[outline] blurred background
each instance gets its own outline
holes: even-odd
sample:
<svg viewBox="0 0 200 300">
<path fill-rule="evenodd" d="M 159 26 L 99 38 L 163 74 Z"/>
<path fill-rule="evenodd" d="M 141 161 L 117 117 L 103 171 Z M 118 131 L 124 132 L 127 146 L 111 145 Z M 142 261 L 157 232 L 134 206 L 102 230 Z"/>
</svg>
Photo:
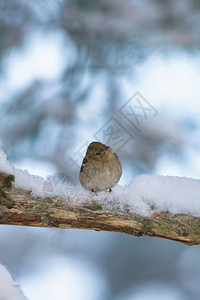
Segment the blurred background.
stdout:
<svg viewBox="0 0 200 300">
<path fill-rule="evenodd" d="M 28 171 L 33 174 L 69 182 L 76 188 L 81 188 L 78 181 L 79 168 L 88 143 L 95 140 L 111 145 L 119 156 L 123 166 L 123 175 L 120 181 L 121 185 L 129 184 L 135 176 L 146 173 L 151 174 L 181 176 L 200 178 L 199 142 L 200 78 L 200 1 L 144 0 L 137 1 L 101 0 L 74 0 L 12 1 L 0 0 L 0 138 L 1 146 L 14 166 Z M 66 230 L 17 227 L 0 225 L 0 263 L 5 264 L 28 300 L 49 300 L 53 299 L 66 300 L 132 300 L 171 299 L 175 300 L 200 299 L 200 248 L 196 246 L 190 247 L 164 239 L 143 237 L 139 238 L 118 233 L 97 232 L 82 230 Z"/>
</svg>

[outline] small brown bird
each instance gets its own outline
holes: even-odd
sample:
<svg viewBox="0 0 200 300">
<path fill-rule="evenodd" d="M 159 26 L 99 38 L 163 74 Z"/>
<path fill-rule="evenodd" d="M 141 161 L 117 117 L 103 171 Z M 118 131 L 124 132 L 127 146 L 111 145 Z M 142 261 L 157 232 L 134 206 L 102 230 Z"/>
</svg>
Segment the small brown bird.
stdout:
<svg viewBox="0 0 200 300">
<path fill-rule="evenodd" d="M 79 178 L 81 185 L 85 188 L 92 191 L 102 191 L 107 190 L 111 191 L 111 188 L 117 184 L 120 179 L 122 172 L 122 167 L 117 155 L 113 153 L 112 148 L 106 145 L 99 142 L 92 142 L 88 147 L 85 158 L 83 160 L 81 167 Z"/>
</svg>

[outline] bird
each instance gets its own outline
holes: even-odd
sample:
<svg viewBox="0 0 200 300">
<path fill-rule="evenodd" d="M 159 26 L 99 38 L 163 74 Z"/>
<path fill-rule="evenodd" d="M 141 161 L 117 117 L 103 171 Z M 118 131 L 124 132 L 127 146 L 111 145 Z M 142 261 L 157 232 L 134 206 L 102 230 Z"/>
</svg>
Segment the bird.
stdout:
<svg viewBox="0 0 200 300">
<path fill-rule="evenodd" d="M 82 186 L 83 187 L 93 192 L 105 191 L 108 190 L 111 192 L 113 187 L 118 183 L 122 174 L 122 167 L 117 155 L 113 152 L 111 147 L 106 145 L 99 142 L 93 142 L 89 144 L 87 149 L 86 154 L 83 160 L 80 171 L 79 179 Z"/>
</svg>

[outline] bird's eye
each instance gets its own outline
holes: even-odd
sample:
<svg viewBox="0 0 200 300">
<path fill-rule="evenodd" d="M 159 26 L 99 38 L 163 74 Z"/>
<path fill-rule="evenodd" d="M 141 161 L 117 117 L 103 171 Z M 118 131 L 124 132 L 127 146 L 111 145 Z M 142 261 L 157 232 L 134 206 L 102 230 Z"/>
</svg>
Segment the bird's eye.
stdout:
<svg viewBox="0 0 200 300">
<path fill-rule="evenodd" d="M 94 155 L 99 155 L 102 154 L 98 152 Z"/>
</svg>

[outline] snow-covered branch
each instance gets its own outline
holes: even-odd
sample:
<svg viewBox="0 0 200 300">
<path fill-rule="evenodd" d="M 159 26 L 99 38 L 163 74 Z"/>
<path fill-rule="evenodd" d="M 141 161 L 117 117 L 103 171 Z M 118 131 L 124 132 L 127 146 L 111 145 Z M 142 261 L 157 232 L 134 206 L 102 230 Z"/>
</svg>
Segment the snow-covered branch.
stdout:
<svg viewBox="0 0 200 300">
<path fill-rule="evenodd" d="M 119 232 L 121 232 L 137 236 L 145 235 L 165 238 L 185 243 L 191 245 L 196 244 L 200 244 L 200 218 L 184 214 L 176 214 L 174 215 L 168 212 L 163 212 L 155 213 L 150 217 L 145 217 L 129 212 L 118 212 L 114 210 L 104 210 L 99 203 L 90 202 L 90 199 L 85 199 L 85 203 L 79 204 L 74 201 L 64 203 L 56 198 L 45 198 L 32 196 L 30 191 L 29 191 L 13 187 L 9 189 L 4 188 L 4 192 L 15 202 L 10 206 L 9 202 L 0 205 L 0 223 L 3 224 L 46 227 L 69 228 L 74 228 L 100 230 Z"/>
<path fill-rule="evenodd" d="M 106 192 L 100 192 L 97 194 L 56 181 L 55 177 L 51 177 L 46 180 L 42 178 L 29 174 L 25 171 L 16 169 L 8 162 L 4 153 L 0 149 L 0 224 L 18 225 L 47 227 L 88 229 L 121 232 L 133 235 L 140 236 L 145 235 L 165 238 L 185 243 L 191 245 L 196 244 L 200 244 L 200 180 L 176 177 L 164 176 L 143 175 L 134 179 L 132 183 L 125 187 L 117 186 L 113 189 L 112 193 Z M 12 185 L 15 176 L 15 183 Z"/>
</svg>

